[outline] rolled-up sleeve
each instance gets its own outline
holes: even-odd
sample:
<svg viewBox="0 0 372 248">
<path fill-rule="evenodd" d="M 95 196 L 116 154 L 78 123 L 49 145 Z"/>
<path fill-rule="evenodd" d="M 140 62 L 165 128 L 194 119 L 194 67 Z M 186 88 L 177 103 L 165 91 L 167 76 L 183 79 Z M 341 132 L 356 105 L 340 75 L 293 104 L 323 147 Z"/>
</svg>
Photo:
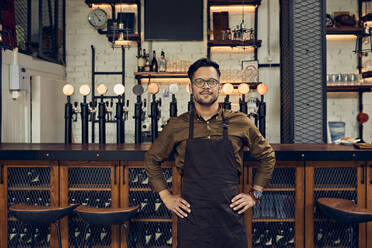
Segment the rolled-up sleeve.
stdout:
<svg viewBox="0 0 372 248">
<path fill-rule="evenodd" d="M 167 159 L 172 151 L 174 146 L 174 141 L 172 136 L 173 130 L 172 126 L 174 125 L 174 120 L 173 122 L 171 118 L 167 124 L 160 133 L 158 137 L 153 143 L 150 148 L 145 154 L 144 167 L 145 165 L 146 172 L 149 179 L 149 183 L 153 191 L 158 192 L 168 188 L 161 168 L 161 163 Z"/>
<path fill-rule="evenodd" d="M 248 127 L 246 131 L 245 139 L 249 148 L 251 156 L 259 161 L 259 167 L 254 179 L 254 184 L 260 186 L 264 187 L 270 182 L 276 161 L 275 156 L 275 152 L 271 146 L 261 134 L 254 124 L 247 117 Z"/>
</svg>

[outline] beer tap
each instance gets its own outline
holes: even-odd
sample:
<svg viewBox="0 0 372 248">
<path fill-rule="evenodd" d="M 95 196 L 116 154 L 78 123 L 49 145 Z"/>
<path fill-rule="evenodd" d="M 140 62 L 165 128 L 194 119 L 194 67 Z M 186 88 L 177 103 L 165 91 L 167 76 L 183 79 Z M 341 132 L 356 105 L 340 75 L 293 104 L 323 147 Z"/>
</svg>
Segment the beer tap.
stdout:
<svg viewBox="0 0 372 248">
<path fill-rule="evenodd" d="M 248 84 L 244 83 L 242 83 L 238 86 L 238 90 L 241 95 L 242 93 L 242 98 L 239 98 L 240 112 L 242 112 L 246 114 L 248 113 L 247 103 L 245 99 L 245 95 L 249 92 L 250 89 Z"/>
<path fill-rule="evenodd" d="M 123 106 L 123 111 L 124 121 L 128 120 L 129 106 L 129 100 L 127 100 L 126 103 L 127 104 Z"/>
<path fill-rule="evenodd" d="M 257 92 L 261 95 L 261 99 L 259 100 L 258 101 L 259 105 L 258 106 L 258 114 L 259 126 L 259 130 L 264 137 L 265 137 L 266 125 L 266 104 L 264 101 L 264 96 L 268 91 L 268 86 L 263 83 L 262 83 L 257 86 Z"/>
<path fill-rule="evenodd" d="M 105 102 L 106 106 L 106 121 L 112 121 L 113 119 L 112 115 L 113 109 L 113 99 L 109 100 L 111 101 L 107 101 Z"/>
<path fill-rule="evenodd" d="M 97 105 L 97 101 L 95 99 L 93 102 L 89 102 L 89 121 L 94 121 L 96 120 L 96 116 L 97 108 L 96 110 Z"/>
<path fill-rule="evenodd" d="M 190 89 L 191 85 L 189 84 L 187 84 L 185 88 L 187 93 L 190 94 L 190 98 L 188 104 L 188 111 L 190 111 L 193 107 L 194 102 L 193 101 L 193 95 Z"/>
<path fill-rule="evenodd" d="M 78 108 L 78 103 L 79 102 L 75 101 L 73 106 L 72 113 L 72 120 L 75 122 L 77 122 L 78 118 L 78 115 L 80 112 Z"/>
<path fill-rule="evenodd" d="M 135 104 L 134 116 L 133 117 L 135 120 L 135 144 L 142 143 L 142 133 L 141 128 L 142 128 L 141 124 L 142 120 L 142 106 L 141 95 L 143 94 L 144 90 L 142 86 L 143 85 L 138 84 L 134 86 L 132 90 L 133 92 L 137 97 L 137 101 Z"/>
<path fill-rule="evenodd" d="M 148 116 L 151 117 L 151 133 L 152 141 L 153 143 L 158 136 L 158 121 L 160 117 L 161 112 L 160 114 L 159 106 L 161 105 L 161 101 L 160 100 L 156 100 L 156 95 L 159 91 L 159 87 L 158 84 L 154 83 L 150 83 L 148 86 L 148 93 L 152 94 L 151 111 L 151 115 Z"/>
<path fill-rule="evenodd" d="M 106 112 L 106 108 L 103 96 L 106 94 L 107 90 L 107 86 L 104 84 L 99 84 L 96 88 L 97 91 L 100 96 L 100 101 L 98 104 L 98 109 L 99 129 L 99 144 L 105 144 L 106 142 L 106 118 L 105 120 Z"/>
<path fill-rule="evenodd" d="M 179 90 L 179 88 L 177 84 L 172 84 L 169 86 L 169 90 L 172 95 L 172 100 L 170 104 L 170 117 L 177 117 L 177 101 L 175 97 L 175 95 Z"/>
<path fill-rule="evenodd" d="M 119 83 L 114 86 L 114 93 L 118 96 L 118 100 L 116 104 L 116 118 L 117 138 L 117 144 L 121 144 L 124 143 L 124 135 L 125 137 L 124 128 L 123 109 L 123 105 L 124 95 L 125 89 L 124 85 Z"/>
<path fill-rule="evenodd" d="M 82 133 L 82 144 L 87 144 L 88 142 L 88 122 L 89 110 L 87 102 L 87 95 L 91 94 L 90 93 L 90 88 L 88 84 L 84 84 L 80 86 L 79 91 L 82 96 L 83 94 L 83 101 L 80 105 L 81 111 Z"/>
<path fill-rule="evenodd" d="M 65 84 L 62 90 L 64 95 L 67 97 L 67 101 L 65 105 L 65 116 L 64 114 L 65 122 L 65 144 L 71 144 L 72 142 L 72 117 L 73 111 L 71 101 L 71 94 L 72 96 L 74 92 L 74 88 L 73 85 L 69 84 Z"/>
<path fill-rule="evenodd" d="M 224 101 L 224 109 L 231 109 L 231 103 L 229 99 L 231 93 L 232 95 L 234 88 L 234 86 L 230 83 L 225 83 L 223 86 L 222 90 L 226 95 Z"/>
</svg>

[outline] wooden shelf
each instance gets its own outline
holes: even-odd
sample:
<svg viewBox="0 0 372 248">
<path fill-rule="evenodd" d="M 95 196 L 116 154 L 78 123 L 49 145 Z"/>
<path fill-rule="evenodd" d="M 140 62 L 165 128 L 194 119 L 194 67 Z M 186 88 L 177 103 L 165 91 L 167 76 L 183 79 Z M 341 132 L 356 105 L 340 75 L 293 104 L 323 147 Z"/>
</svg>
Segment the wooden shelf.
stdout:
<svg viewBox="0 0 372 248">
<path fill-rule="evenodd" d="M 188 78 L 187 72 L 135 72 L 134 74 L 136 79 L 149 78 Z"/>
<path fill-rule="evenodd" d="M 362 35 L 363 33 L 363 29 L 359 27 L 329 27 L 331 28 L 327 28 L 327 34 L 334 35 Z"/>
<path fill-rule="evenodd" d="M 267 218 L 269 219 L 261 218 L 252 218 L 252 222 L 254 223 L 261 222 L 295 222 L 295 219 L 294 218 L 284 219 L 277 219 Z"/>
<path fill-rule="evenodd" d="M 151 188 L 129 188 L 129 191 L 152 191 Z"/>
<path fill-rule="evenodd" d="M 48 187 L 9 187 L 8 190 L 11 191 L 50 191 L 50 188 Z"/>
<path fill-rule="evenodd" d="M 124 166 L 129 169 L 134 168 L 140 168 L 144 169 L 145 168 L 144 165 L 127 165 L 129 166 Z M 172 166 L 170 165 L 161 165 L 161 168 L 172 168 Z"/>
<path fill-rule="evenodd" d="M 327 92 L 371 92 L 372 86 L 372 85 L 327 85 Z"/>
<path fill-rule="evenodd" d="M 137 219 L 132 219 L 132 222 L 170 222 L 171 224 L 172 220 L 173 219 L 167 219 L 151 218 L 139 218 Z"/>
<path fill-rule="evenodd" d="M 292 187 L 288 188 L 265 188 L 264 191 L 295 191 L 296 189 L 295 187 Z"/>
<path fill-rule="evenodd" d="M 344 187 L 340 188 L 332 187 L 321 187 L 323 188 L 318 187 L 314 187 L 314 191 L 355 191 L 358 189 L 355 187 Z"/>
<path fill-rule="evenodd" d="M 211 5 L 242 5 L 242 1 L 240 0 L 208 0 L 208 4 Z M 245 0 L 244 3 L 244 5 L 259 5 L 261 4 L 261 0 Z"/>
<path fill-rule="evenodd" d="M 85 0 L 85 2 L 90 8 L 92 5 L 93 4 L 137 4 L 138 0 Z"/>
<path fill-rule="evenodd" d="M 76 187 L 77 188 L 73 187 L 68 189 L 70 191 L 111 191 L 111 188 L 92 188 Z"/>
<path fill-rule="evenodd" d="M 223 40 L 209 40 L 208 42 L 208 46 L 223 46 L 228 47 L 245 46 L 261 47 L 262 40 Z"/>
</svg>

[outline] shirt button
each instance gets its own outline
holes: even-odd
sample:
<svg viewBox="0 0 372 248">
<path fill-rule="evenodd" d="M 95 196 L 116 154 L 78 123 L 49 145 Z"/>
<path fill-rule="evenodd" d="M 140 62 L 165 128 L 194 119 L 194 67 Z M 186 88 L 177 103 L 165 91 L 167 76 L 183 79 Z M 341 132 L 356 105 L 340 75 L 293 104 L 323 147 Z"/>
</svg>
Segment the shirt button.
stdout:
<svg viewBox="0 0 372 248">
<path fill-rule="evenodd" d="M 208 139 L 210 139 L 210 136 L 208 136 Z"/>
<path fill-rule="evenodd" d="M 209 124 L 211 122 L 208 121 L 205 123 Z"/>
</svg>

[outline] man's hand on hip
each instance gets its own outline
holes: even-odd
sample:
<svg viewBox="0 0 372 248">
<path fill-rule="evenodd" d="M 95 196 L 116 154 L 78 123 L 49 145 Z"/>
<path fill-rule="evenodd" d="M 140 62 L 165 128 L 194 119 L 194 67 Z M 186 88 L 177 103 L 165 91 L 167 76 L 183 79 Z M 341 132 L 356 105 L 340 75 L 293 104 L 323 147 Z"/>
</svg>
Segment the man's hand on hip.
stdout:
<svg viewBox="0 0 372 248">
<path fill-rule="evenodd" d="M 160 192 L 159 193 L 159 194 L 163 202 L 168 209 L 179 216 L 181 218 L 187 217 L 187 213 L 191 213 L 190 204 L 179 195 L 174 195 L 169 192 L 169 190 L 164 190 Z"/>
<path fill-rule="evenodd" d="M 230 201 L 232 202 L 230 205 L 231 208 L 236 211 L 239 210 L 238 213 L 238 214 L 242 214 L 243 213 L 247 210 L 252 207 L 256 204 L 255 200 L 249 195 L 244 193 L 241 193 L 237 195 Z"/>
</svg>

